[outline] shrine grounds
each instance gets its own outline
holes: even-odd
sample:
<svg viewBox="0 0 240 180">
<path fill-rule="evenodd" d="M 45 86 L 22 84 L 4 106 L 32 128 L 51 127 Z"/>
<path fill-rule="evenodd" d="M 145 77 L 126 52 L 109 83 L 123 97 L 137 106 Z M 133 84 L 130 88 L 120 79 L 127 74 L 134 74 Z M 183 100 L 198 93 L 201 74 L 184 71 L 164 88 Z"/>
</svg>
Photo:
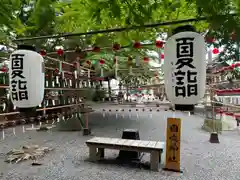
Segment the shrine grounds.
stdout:
<svg viewBox="0 0 240 180">
<path fill-rule="evenodd" d="M 201 130 L 203 122 L 203 118 L 196 116 L 190 116 L 186 113 L 175 113 L 175 117 L 182 118 L 181 160 L 181 166 L 184 174 L 179 174 L 165 171 L 155 172 L 141 168 L 118 165 L 110 163 L 91 163 L 85 160 L 88 158 L 88 149 L 84 142 L 93 136 L 82 136 L 82 132 L 61 132 L 54 130 L 47 132 L 28 131 L 24 134 L 21 127 L 16 127 L 16 136 L 13 135 L 11 129 L 6 130 L 6 139 L 0 142 L 1 157 L 0 158 L 0 179 L 5 180 L 104 180 L 185 180 L 240 180 L 240 140 L 240 132 L 236 131 L 232 132 L 226 132 L 219 136 L 220 144 L 213 144 L 209 143 L 209 134 Z M 102 108 L 109 109 L 115 109 L 119 106 L 102 106 L 95 107 L 96 112 L 90 115 L 89 121 L 94 135 L 108 137 L 121 137 L 123 129 L 128 128 L 139 129 L 141 140 L 158 140 L 165 141 L 166 117 L 172 117 L 172 111 L 164 111 L 156 112 L 156 108 L 153 108 L 152 119 L 149 112 L 138 112 L 139 119 L 137 119 L 136 111 L 132 111 L 130 119 L 128 111 L 120 112 L 116 120 L 115 111 L 107 113 L 104 119 L 102 115 Z M 31 166 L 32 161 L 28 161 L 18 164 L 8 164 L 4 162 L 4 154 L 13 148 L 17 148 L 31 143 L 55 148 L 55 150 L 47 154 L 41 161 L 42 166 Z M 118 151 L 110 150 L 106 150 L 105 154 L 106 158 L 113 158 L 118 155 Z M 147 153 L 142 160 L 149 161 L 149 156 Z M 125 114 L 123 118 L 120 114 Z"/>
</svg>

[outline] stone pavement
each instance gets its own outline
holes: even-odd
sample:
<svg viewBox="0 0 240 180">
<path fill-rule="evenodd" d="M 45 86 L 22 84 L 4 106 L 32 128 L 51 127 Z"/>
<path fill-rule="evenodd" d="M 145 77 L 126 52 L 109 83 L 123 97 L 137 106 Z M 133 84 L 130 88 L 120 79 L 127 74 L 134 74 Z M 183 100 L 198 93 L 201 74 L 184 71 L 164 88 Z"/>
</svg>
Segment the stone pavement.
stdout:
<svg viewBox="0 0 240 180">
<path fill-rule="evenodd" d="M 240 135 L 236 132 L 227 133 L 219 136 L 220 140 L 220 144 L 211 144 L 208 142 L 209 138 L 209 134 L 200 130 L 203 120 L 201 117 L 193 116 L 189 116 L 185 113 L 175 113 L 175 117 L 182 117 L 182 122 L 181 166 L 183 171 L 182 176 L 176 173 L 160 171 L 161 172 L 153 172 L 144 169 L 125 167 L 120 165 L 92 163 L 85 161 L 88 156 L 88 149 L 84 142 L 91 137 L 83 137 L 81 132 L 59 132 L 55 131 L 43 132 L 37 132 L 33 131 L 25 133 L 21 133 L 21 127 L 17 128 L 15 138 L 12 134 L 10 128 L 6 134 L 7 136 L 5 140 L 0 142 L 0 149 L 1 153 L 0 160 L 0 179 L 5 180 L 99 180 L 164 180 L 230 180 L 240 180 L 240 173 L 239 169 L 240 165 L 240 143 L 239 139 Z M 90 125 L 93 129 L 95 136 L 116 137 L 121 137 L 122 130 L 126 128 L 135 128 L 140 130 L 140 139 L 159 140 L 165 141 L 165 136 L 166 118 L 173 115 L 171 111 L 152 112 L 152 119 L 148 112 L 139 112 L 139 118 L 137 118 L 136 111 L 132 112 L 131 118 L 129 118 L 129 112 L 119 112 L 117 120 L 114 112 L 108 112 L 104 119 L 102 115 L 102 109 L 98 109 L 90 117 Z M 41 145 L 50 146 L 56 148 L 54 152 L 51 152 L 42 159 L 43 166 L 31 166 L 29 161 L 18 164 L 5 164 L 3 154 L 10 150 L 26 144 L 27 143 L 33 143 Z M 106 157 L 113 158 L 118 155 L 118 151 L 106 150 Z M 144 155 L 144 161 L 148 160 L 150 156 Z M 106 106 L 105 108 L 111 108 Z M 122 116 L 124 113 L 124 119 Z"/>
</svg>

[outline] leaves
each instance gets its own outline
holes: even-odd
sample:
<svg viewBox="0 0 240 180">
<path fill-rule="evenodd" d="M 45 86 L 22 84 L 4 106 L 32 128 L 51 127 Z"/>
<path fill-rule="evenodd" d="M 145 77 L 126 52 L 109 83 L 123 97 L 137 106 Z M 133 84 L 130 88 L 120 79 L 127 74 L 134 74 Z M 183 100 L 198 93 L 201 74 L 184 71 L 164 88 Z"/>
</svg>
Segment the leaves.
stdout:
<svg viewBox="0 0 240 180">
<path fill-rule="evenodd" d="M 220 46 L 224 45 L 226 50 L 235 51 L 231 43 L 240 42 L 240 20 L 239 16 L 231 16 L 233 12 L 239 14 L 240 6 L 240 0 L 172 0 L 129 0 L 125 1 L 117 0 L 75 0 L 67 1 L 45 0 L 38 0 L 34 1 L 28 0 L 2 0 L 0 8 L 0 40 L 7 42 L 16 37 L 25 36 L 36 36 L 60 33 L 83 32 L 105 29 L 147 24 L 151 23 L 162 22 L 206 16 L 208 20 L 189 24 L 194 25 L 199 32 L 204 32 L 209 28 L 209 34 L 220 40 L 213 45 Z M 63 43 L 64 46 L 71 49 L 78 45 L 82 48 L 90 47 L 88 45 L 96 44 L 101 46 L 110 46 L 115 42 L 119 43 L 124 46 L 132 43 L 132 41 L 145 41 L 143 40 L 155 41 L 158 34 L 163 32 L 168 33 L 174 28 L 180 25 L 173 25 L 171 26 L 165 26 L 157 28 L 144 28 L 128 31 L 105 34 L 91 35 L 79 37 L 60 39 L 50 42 L 46 40 L 41 40 L 29 42 L 37 45 L 38 47 L 45 46 L 51 49 L 57 44 Z M 127 56 L 130 54 L 134 56 L 138 55 L 143 56 L 147 55 L 147 50 L 155 49 L 152 47 L 148 47 L 142 51 L 131 48 L 121 51 L 120 56 L 123 56 L 122 62 L 125 62 Z M 107 50 L 108 58 L 110 62 L 107 69 L 111 69 L 112 58 L 113 52 Z M 237 34 L 236 40 L 231 40 L 230 34 L 234 32 Z"/>
</svg>

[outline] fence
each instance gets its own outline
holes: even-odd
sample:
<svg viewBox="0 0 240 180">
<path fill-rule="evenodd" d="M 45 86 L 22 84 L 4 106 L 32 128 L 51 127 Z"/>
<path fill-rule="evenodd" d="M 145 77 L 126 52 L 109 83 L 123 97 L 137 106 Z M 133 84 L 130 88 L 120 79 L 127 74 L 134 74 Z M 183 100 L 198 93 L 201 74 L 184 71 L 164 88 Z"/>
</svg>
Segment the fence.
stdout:
<svg viewBox="0 0 240 180">
<path fill-rule="evenodd" d="M 56 58 L 45 56 L 45 96 L 43 102 L 37 108 L 36 116 L 28 118 L 21 116 L 16 107 L 15 108 L 9 98 L 9 94 L 8 73 L 5 67 L 2 71 L 2 80 L 0 86 L 0 124 L 1 128 L 12 126 L 21 123 L 26 123 L 36 121 L 56 120 L 60 115 L 66 118 L 75 114 L 85 112 L 84 101 L 89 93 L 94 93 L 95 87 L 99 84 L 101 79 L 95 77 L 95 72 L 89 68 L 84 67 L 80 66 L 78 62 L 74 63 L 70 63 L 61 57 Z"/>
</svg>

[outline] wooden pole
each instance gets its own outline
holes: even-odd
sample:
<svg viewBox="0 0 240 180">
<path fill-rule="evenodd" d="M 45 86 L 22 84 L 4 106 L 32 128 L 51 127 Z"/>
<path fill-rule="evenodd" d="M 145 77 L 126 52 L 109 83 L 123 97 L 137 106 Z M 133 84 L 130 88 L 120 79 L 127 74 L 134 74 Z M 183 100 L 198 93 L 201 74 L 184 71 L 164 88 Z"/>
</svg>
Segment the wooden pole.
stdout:
<svg viewBox="0 0 240 180">
<path fill-rule="evenodd" d="M 214 121 L 215 117 L 214 119 L 215 115 L 215 111 L 214 102 L 214 86 L 213 88 L 214 84 L 213 86 L 214 82 L 214 76 L 212 76 L 211 79 L 211 84 L 213 84 L 209 87 L 211 87 L 210 92 L 210 98 L 212 109 L 212 131 L 215 132 L 215 126 L 213 125 L 215 125 Z"/>
</svg>

